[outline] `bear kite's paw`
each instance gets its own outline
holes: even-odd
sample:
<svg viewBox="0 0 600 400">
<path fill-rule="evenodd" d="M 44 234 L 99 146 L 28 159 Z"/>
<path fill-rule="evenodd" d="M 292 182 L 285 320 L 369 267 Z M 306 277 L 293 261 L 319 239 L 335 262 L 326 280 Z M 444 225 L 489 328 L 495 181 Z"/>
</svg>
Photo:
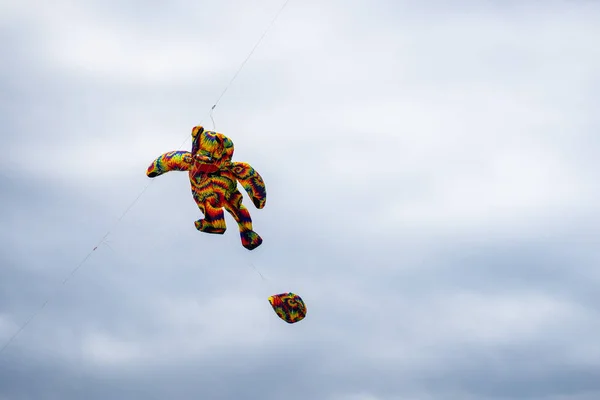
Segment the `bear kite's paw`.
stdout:
<svg viewBox="0 0 600 400">
<path fill-rule="evenodd" d="M 247 231 L 240 232 L 241 239 L 243 247 L 244 247 L 249 250 L 252 250 L 256 248 L 261 245 L 263 240 L 262 239 L 255 231 L 251 230 Z"/>
<path fill-rule="evenodd" d="M 216 234 L 222 234 L 226 231 L 226 227 L 216 227 L 213 225 L 209 223 L 204 219 L 200 219 L 200 220 L 195 221 L 195 226 L 197 230 L 202 232 Z"/>
</svg>

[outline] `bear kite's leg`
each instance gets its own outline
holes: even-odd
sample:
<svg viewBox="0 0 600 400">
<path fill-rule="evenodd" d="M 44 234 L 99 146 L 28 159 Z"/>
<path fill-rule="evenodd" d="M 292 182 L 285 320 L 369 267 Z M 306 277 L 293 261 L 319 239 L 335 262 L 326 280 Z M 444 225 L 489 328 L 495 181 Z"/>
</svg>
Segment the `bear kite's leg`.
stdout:
<svg viewBox="0 0 600 400">
<path fill-rule="evenodd" d="M 196 221 L 195 222 L 196 229 L 205 233 L 222 234 L 226 231 L 226 223 L 224 217 L 224 213 L 222 208 L 218 206 L 218 201 L 217 196 L 213 195 L 201 202 L 197 200 L 197 205 L 204 215 L 204 218 Z"/>
<path fill-rule="evenodd" d="M 223 202 L 225 209 L 231 214 L 238 224 L 242 245 L 247 249 L 251 251 L 262 244 L 262 238 L 256 232 L 252 230 L 252 220 L 248 209 L 242 204 L 243 196 L 238 190 L 235 190 L 228 199 Z"/>
</svg>

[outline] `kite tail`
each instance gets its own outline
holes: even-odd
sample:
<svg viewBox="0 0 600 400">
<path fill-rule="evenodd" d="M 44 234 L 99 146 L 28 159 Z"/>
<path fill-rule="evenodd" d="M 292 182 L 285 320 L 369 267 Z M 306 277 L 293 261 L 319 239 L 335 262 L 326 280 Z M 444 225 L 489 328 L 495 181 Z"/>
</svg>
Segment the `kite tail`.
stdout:
<svg viewBox="0 0 600 400">
<path fill-rule="evenodd" d="M 151 178 L 158 176 L 171 171 L 188 171 L 193 164 L 192 154 L 187 151 L 171 151 L 163 154 L 153 161 L 147 170 L 146 175 Z"/>
<path fill-rule="evenodd" d="M 265 206 L 266 200 L 266 186 L 261 176 L 250 164 L 243 162 L 232 162 L 231 171 L 247 192 L 256 208 L 261 209 Z"/>
</svg>

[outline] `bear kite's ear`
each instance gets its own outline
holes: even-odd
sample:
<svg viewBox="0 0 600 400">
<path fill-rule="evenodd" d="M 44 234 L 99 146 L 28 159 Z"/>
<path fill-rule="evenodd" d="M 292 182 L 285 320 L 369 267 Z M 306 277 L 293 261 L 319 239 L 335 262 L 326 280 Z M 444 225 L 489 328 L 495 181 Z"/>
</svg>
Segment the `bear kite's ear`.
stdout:
<svg viewBox="0 0 600 400">
<path fill-rule="evenodd" d="M 204 127 L 199 125 L 192 128 L 192 137 L 194 138 L 198 136 L 200 134 L 204 132 Z"/>
</svg>

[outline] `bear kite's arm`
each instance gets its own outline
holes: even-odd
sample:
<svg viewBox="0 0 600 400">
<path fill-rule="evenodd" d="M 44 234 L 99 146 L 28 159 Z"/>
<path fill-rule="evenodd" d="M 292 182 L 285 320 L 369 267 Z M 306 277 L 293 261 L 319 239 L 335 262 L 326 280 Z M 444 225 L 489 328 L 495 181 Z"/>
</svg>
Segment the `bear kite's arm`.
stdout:
<svg viewBox="0 0 600 400">
<path fill-rule="evenodd" d="M 158 176 L 171 171 L 188 171 L 193 164 L 193 159 L 191 153 L 187 151 L 171 151 L 163 154 L 153 161 L 147 170 L 146 175 L 151 178 Z"/>
<path fill-rule="evenodd" d="M 260 175 L 250 164 L 242 162 L 232 162 L 230 170 L 247 192 L 256 208 L 261 209 L 265 206 L 266 200 L 266 189 L 264 181 Z"/>
</svg>

